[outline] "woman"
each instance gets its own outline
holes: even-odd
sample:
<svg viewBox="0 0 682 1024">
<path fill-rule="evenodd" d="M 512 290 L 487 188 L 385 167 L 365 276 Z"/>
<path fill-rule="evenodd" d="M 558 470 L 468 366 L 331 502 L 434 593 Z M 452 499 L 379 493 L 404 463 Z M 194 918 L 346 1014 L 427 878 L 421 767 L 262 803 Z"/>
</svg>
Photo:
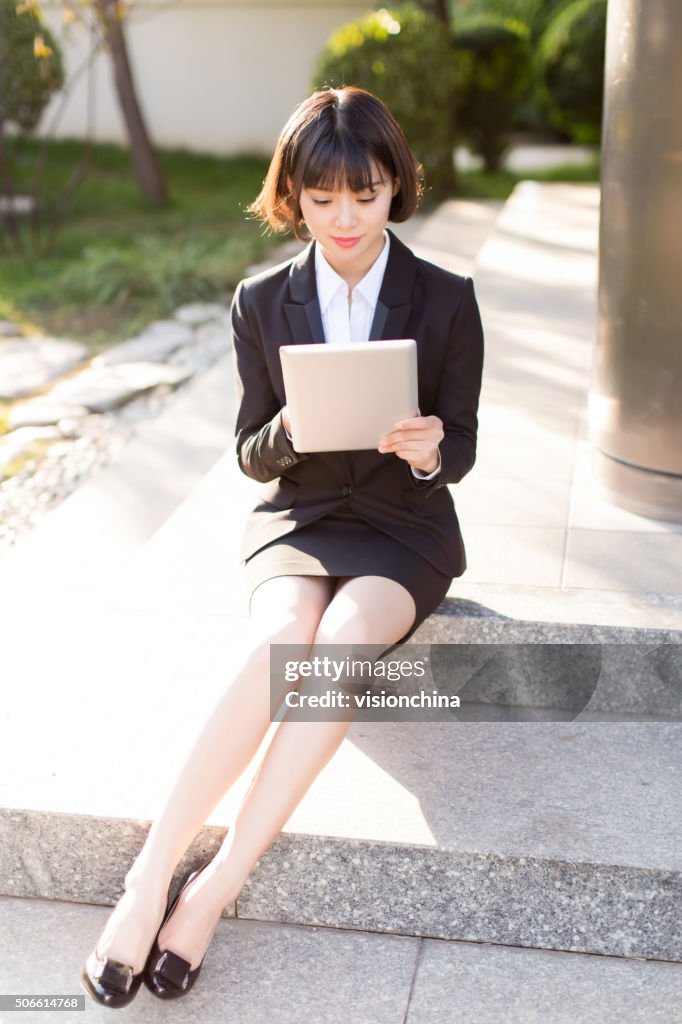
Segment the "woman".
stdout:
<svg viewBox="0 0 682 1024">
<path fill-rule="evenodd" d="M 172 906 L 168 907 L 168 890 L 175 867 L 208 815 L 249 763 L 271 724 L 269 656 L 270 644 L 295 644 L 310 658 L 319 644 L 365 645 L 386 652 L 405 641 L 442 601 L 452 580 L 466 569 L 464 546 L 448 485 L 458 482 L 474 465 L 483 355 L 482 327 L 471 279 L 458 277 L 417 258 L 385 226 L 408 219 L 417 207 L 421 189 L 419 168 L 397 123 L 379 99 L 356 87 L 318 91 L 298 106 L 280 136 L 263 188 L 251 209 L 275 230 L 292 230 L 302 240 L 304 224 L 312 242 L 299 257 L 239 284 L 231 307 L 237 394 L 236 453 L 242 472 L 265 485 L 246 526 L 242 551 L 250 600 L 250 640 L 233 670 L 229 686 L 207 721 L 125 881 L 125 891 L 83 970 L 82 983 L 91 996 L 113 1007 L 130 1002 L 142 980 L 159 998 L 177 998 L 192 989 L 224 906 L 235 901 L 255 863 L 273 841 L 350 728 L 350 716 L 330 721 L 280 721 L 233 823 L 215 857 L 186 877 Z M 394 425 L 374 451 L 299 453 L 293 448 L 278 351 L 280 344 L 315 342 L 339 343 L 408 337 L 418 342 L 419 414 Z"/>
</svg>

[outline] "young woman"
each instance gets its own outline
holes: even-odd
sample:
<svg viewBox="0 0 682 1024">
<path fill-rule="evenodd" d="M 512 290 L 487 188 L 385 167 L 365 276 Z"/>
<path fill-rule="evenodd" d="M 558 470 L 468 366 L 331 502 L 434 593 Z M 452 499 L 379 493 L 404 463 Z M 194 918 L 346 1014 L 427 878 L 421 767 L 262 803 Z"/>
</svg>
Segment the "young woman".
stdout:
<svg viewBox="0 0 682 1024">
<path fill-rule="evenodd" d="M 95 998 L 111 1007 L 128 1004 L 142 981 L 160 998 L 176 998 L 191 990 L 224 907 L 235 900 L 257 860 L 267 850 L 349 730 L 351 720 L 279 721 L 259 768 L 220 849 L 212 859 L 182 880 L 180 893 L 169 908 L 168 890 L 175 867 L 208 815 L 249 763 L 271 724 L 269 662 L 270 644 L 295 644 L 310 658 L 319 644 L 367 645 L 387 652 L 406 640 L 442 601 L 452 580 L 466 569 L 464 546 L 448 484 L 457 484 L 474 465 L 483 355 L 482 327 L 471 279 L 451 274 L 414 256 L 385 225 L 406 220 L 417 208 L 421 188 L 419 168 L 401 130 L 385 106 L 368 92 L 351 87 L 318 91 L 297 107 L 281 134 L 263 188 L 251 209 L 275 230 L 289 230 L 311 242 L 298 257 L 239 284 L 231 307 L 237 396 L 236 455 L 242 471 L 265 486 L 246 524 L 242 552 L 250 601 L 250 638 L 233 670 L 226 691 L 208 719 L 126 879 L 124 893 L 83 970 L 83 987 Z M 316 342 L 338 343 L 412 337 L 418 346 L 418 414 L 392 426 L 375 451 L 300 453 L 293 448 L 278 350 L 281 344 Z"/>
</svg>

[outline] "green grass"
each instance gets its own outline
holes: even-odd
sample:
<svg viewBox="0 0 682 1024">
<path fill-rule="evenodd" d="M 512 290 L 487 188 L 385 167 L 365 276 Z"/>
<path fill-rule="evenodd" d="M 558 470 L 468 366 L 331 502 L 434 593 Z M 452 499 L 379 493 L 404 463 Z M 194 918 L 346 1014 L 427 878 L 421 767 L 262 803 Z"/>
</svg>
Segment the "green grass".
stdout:
<svg viewBox="0 0 682 1024">
<path fill-rule="evenodd" d="M 76 191 L 55 245 L 48 251 L 41 243 L 46 236 L 44 228 L 22 259 L 8 254 L 7 242 L 0 249 L 0 317 L 16 320 L 26 328 L 68 337 L 87 343 L 93 352 L 135 334 L 151 321 L 171 315 L 180 303 L 198 300 L 224 300 L 250 263 L 261 259 L 280 238 L 265 234 L 262 227 L 243 212 L 257 193 L 267 168 L 267 160 L 256 157 L 222 158 L 174 150 L 158 150 L 169 191 L 169 205 L 158 209 L 143 200 L 132 173 L 128 151 L 112 144 L 93 146 L 90 171 Z M 599 167 L 597 163 L 586 168 L 567 167 L 532 175 L 472 172 L 460 176 L 460 195 L 473 198 L 506 199 L 518 181 L 530 177 L 545 181 L 599 181 Z M 48 213 L 53 212 L 56 198 L 83 155 L 83 144 L 76 141 L 53 142 L 46 166 L 43 195 Z M 8 158 L 16 192 L 29 193 L 40 144 L 35 140 L 7 139 Z M 30 240 L 25 226 L 23 231 L 27 246 Z"/>
<path fill-rule="evenodd" d="M 268 164 L 264 159 L 245 157 L 227 159 L 167 150 L 158 152 L 170 195 L 167 207 L 157 208 L 145 202 L 134 180 L 127 151 L 114 145 L 97 145 L 93 150 L 91 169 L 75 193 L 64 226 L 51 250 L 44 247 L 45 228 L 33 244 L 26 226 L 21 230 L 28 250 L 24 257 L 9 256 L 6 244 L 0 259 L 0 316 L 17 320 L 27 328 L 63 335 L 88 343 L 93 351 L 134 334 L 153 319 L 168 316 L 183 302 L 225 299 L 251 262 L 261 259 L 278 239 L 264 234 L 262 227 L 244 214 L 245 207 L 257 194 Z M 63 141 L 52 144 L 44 180 L 47 211 L 54 212 L 54 201 L 83 153 L 82 143 Z M 34 140 L 9 140 L 11 171 L 16 192 L 29 192 L 38 147 Z"/>
</svg>

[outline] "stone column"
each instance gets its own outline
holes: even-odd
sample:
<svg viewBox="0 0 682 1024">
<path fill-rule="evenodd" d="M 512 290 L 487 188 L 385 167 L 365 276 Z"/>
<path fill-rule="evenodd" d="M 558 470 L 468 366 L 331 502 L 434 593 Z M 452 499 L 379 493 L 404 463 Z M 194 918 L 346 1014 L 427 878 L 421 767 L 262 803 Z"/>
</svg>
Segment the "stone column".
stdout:
<svg viewBox="0 0 682 1024">
<path fill-rule="evenodd" d="M 600 239 L 599 315 L 590 394 L 589 419 L 593 476 L 602 493 L 613 503 L 640 514 L 662 520 L 682 522 L 682 0 L 608 0 Z"/>
</svg>

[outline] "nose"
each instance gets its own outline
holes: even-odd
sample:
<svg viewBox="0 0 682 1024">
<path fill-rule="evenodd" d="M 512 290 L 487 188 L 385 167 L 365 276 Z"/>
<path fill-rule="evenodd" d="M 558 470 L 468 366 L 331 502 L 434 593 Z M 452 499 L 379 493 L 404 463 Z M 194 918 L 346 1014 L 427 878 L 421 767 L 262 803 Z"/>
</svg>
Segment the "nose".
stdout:
<svg viewBox="0 0 682 1024">
<path fill-rule="evenodd" d="M 352 198 L 344 196 L 340 200 L 337 210 L 336 223 L 339 228 L 344 229 L 349 229 L 356 223 L 356 216 Z"/>
</svg>

